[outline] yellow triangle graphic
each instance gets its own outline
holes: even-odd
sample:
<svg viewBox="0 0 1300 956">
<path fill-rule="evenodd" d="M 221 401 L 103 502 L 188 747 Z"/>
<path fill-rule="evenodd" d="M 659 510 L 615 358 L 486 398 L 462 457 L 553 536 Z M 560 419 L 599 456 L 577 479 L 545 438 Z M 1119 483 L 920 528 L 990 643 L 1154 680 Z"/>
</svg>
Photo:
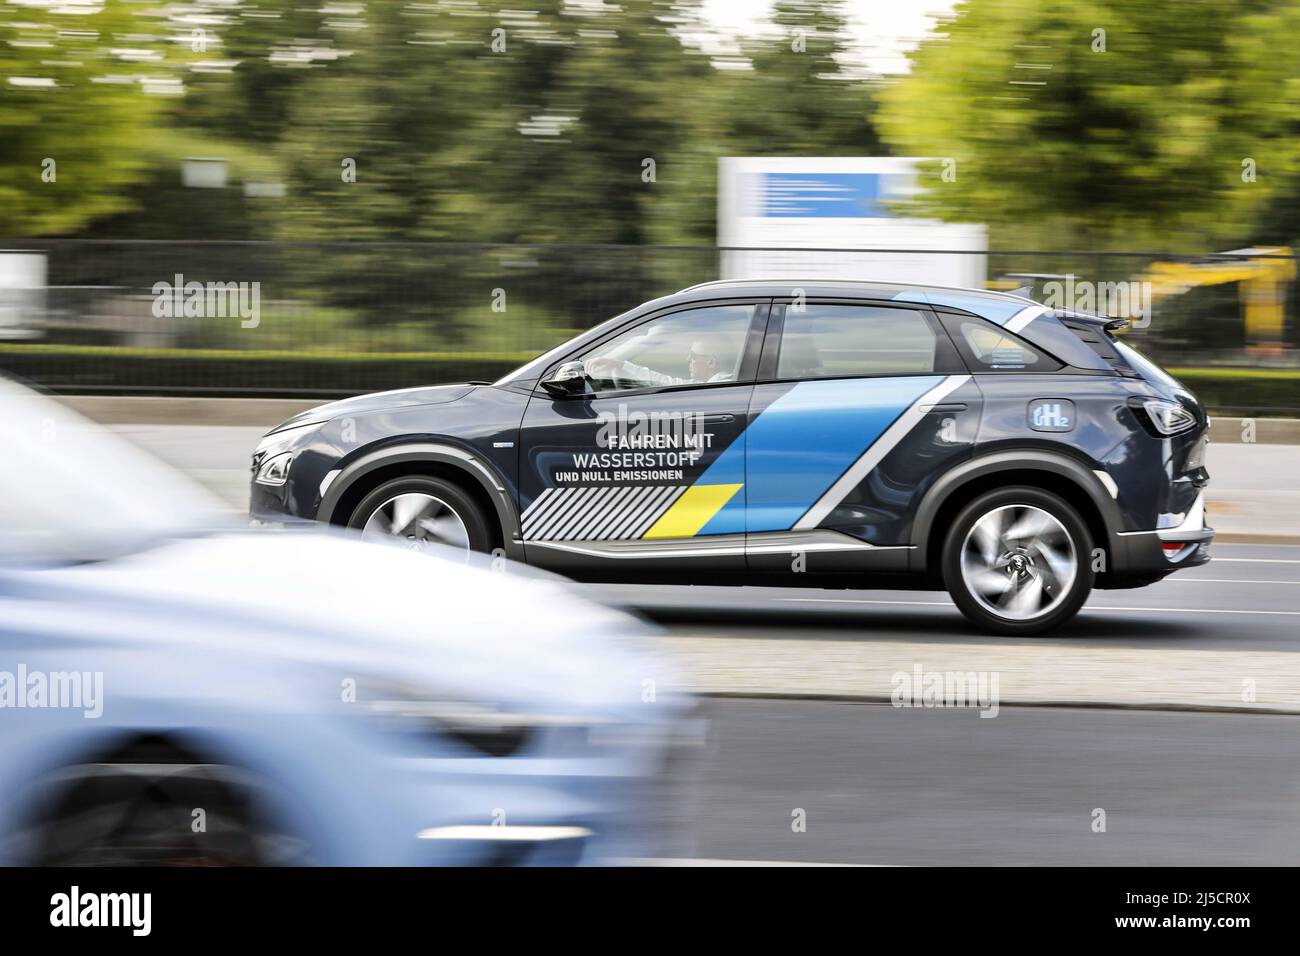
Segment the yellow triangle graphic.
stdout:
<svg viewBox="0 0 1300 956">
<path fill-rule="evenodd" d="M 698 485 L 690 486 L 642 537 L 646 539 L 693 537 L 730 500 L 743 485 L 735 484 Z"/>
</svg>

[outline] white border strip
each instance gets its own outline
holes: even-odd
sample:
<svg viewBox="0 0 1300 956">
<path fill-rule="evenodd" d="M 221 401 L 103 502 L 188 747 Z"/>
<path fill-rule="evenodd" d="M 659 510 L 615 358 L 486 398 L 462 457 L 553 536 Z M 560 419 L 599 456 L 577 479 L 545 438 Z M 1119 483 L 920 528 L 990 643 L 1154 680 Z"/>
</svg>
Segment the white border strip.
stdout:
<svg viewBox="0 0 1300 956">
<path fill-rule="evenodd" d="M 1013 315 L 1003 326 L 1006 331 L 1015 334 L 1020 332 L 1036 318 L 1048 311 L 1044 306 L 1033 305 L 1025 308 Z"/>
<path fill-rule="evenodd" d="M 809 530 L 817 527 L 830 513 L 930 411 L 931 406 L 938 404 L 950 393 L 970 381 L 970 374 L 950 375 L 914 402 L 899 417 L 821 496 L 789 530 Z"/>
</svg>

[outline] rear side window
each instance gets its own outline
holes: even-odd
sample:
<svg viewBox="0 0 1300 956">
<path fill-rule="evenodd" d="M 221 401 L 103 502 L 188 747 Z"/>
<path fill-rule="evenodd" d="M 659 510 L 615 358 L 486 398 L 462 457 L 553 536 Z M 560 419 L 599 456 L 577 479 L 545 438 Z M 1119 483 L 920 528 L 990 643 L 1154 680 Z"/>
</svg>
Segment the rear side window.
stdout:
<svg viewBox="0 0 1300 956">
<path fill-rule="evenodd" d="M 936 369 L 937 334 L 923 314 L 915 310 L 853 305 L 829 305 L 807 304 L 797 311 L 795 306 L 787 307 L 780 343 L 776 374 L 778 379 L 811 379 L 904 374 L 930 374 Z"/>
<path fill-rule="evenodd" d="M 985 372 L 1057 371 L 1061 364 L 1021 339 L 1005 332 L 991 323 L 975 318 L 948 316 L 944 318 L 972 372 Z"/>
</svg>

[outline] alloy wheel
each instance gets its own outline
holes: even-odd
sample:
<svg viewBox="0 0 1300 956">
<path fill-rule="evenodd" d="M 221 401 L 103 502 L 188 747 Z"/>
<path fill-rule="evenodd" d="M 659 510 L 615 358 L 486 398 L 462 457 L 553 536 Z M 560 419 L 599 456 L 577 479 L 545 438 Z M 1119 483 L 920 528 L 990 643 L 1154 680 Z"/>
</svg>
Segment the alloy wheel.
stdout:
<svg viewBox="0 0 1300 956">
<path fill-rule="evenodd" d="M 961 549 L 961 573 L 969 593 L 990 613 L 1009 620 L 1026 621 L 1044 616 L 1057 607 L 1071 591 L 1077 575 L 1077 555 L 1074 541 L 1062 522 L 1046 510 L 1030 505 L 1006 505 L 989 511 L 978 519 L 967 534 Z"/>
</svg>

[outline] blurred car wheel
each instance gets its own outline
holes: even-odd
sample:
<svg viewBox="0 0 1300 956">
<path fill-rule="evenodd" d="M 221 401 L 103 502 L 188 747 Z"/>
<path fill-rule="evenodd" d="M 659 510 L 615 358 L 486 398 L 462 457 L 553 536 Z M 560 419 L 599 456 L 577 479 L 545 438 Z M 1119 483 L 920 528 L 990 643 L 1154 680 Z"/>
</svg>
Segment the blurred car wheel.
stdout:
<svg viewBox="0 0 1300 956">
<path fill-rule="evenodd" d="M 1035 487 L 1013 487 L 989 492 L 973 500 L 959 513 L 945 541 L 943 556 L 944 581 L 953 599 L 965 616 L 984 630 L 1005 635 L 1030 635 L 1052 630 L 1075 615 L 1092 589 L 1091 540 L 1087 527 L 1076 511 L 1060 497 Z"/>
<path fill-rule="evenodd" d="M 251 776 L 229 766 L 203 763 L 142 763 L 129 758 L 120 762 L 85 764 L 65 769 L 53 786 L 58 797 L 34 824 L 29 841 L 29 864 L 41 866 L 236 866 L 303 865 L 311 862 L 305 842 L 272 827 L 259 807 L 264 791 Z"/>
<path fill-rule="evenodd" d="M 492 539 L 487 522 L 480 508 L 467 493 L 451 482 L 428 476 L 406 476 L 386 482 L 367 494 L 356 507 L 348 522 L 348 527 L 361 530 L 365 536 L 390 536 L 404 539 L 415 548 L 425 544 L 438 544 L 466 551 L 489 552 Z"/>
</svg>

